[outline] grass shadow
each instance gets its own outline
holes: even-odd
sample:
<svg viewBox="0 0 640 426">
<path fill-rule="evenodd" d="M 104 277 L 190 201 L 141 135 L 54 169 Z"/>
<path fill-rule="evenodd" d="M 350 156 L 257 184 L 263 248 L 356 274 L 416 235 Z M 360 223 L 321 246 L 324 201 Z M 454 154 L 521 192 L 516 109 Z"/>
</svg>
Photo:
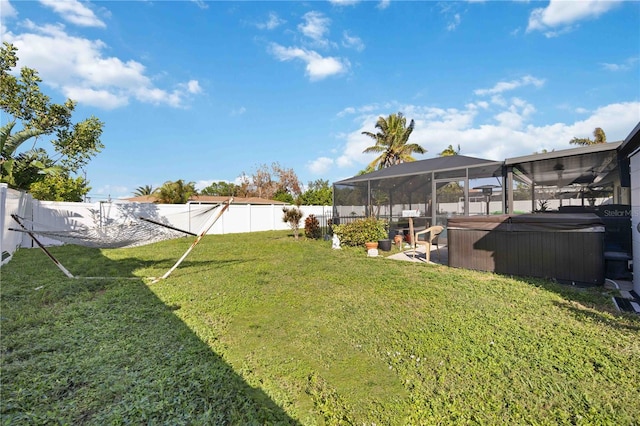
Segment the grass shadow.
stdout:
<svg viewBox="0 0 640 426">
<path fill-rule="evenodd" d="M 590 321 L 594 320 L 611 327 L 632 330 L 640 330 L 640 317 L 627 314 L 618 310 L 612 301 L 612 296 L 617 295 L 617 291 L 607 289 L 602 286 L 579 286 L 561 283 L 547 279 L 530 277 L 512 277 L 528 285 L 540 288 L 556 294 L 562 298 L 562 302 L 554 302 L 556 306 L 567 310 L 578 319 Z"/>
<path fill-rule="evenodd" d="M 556 302 L 555 305 L 568 311 L 577 319 L 584 322 L 595 322 L 603 324 L 608 327 L 635 332 L 640 332 L 640 317 L 635 314 L 620 312 L 616 312 L 617 315 L 611 315 L 610 313 L 588 308 L 584 306 L 570 302 L 565 300 L 561 302 Z"/>
<path fill-rule="evenodd" d="M 179 306 L 167 306 L 140 280 L 111 280 L 69 279 L 60 275 L 55 266 L 43 264 L 39 251 L 19 250 L 10 263 L 2 267 L 2 337 L 1 341 L 2 379 L 0 413 L 4 424 L 235 424 L 299 424 L 260 389 L 250 386 L 231 366 L 176 315 Z M 108 270 L 111 259 L 83 249 L 85 260 L 99 263 Z M 111 265 L 117 272 L 132 272 L 139 264 L 132 259 Z"/>
<path fill-rule="evenodd" d="M 98 277 L 107 278 L 139 278 L 148 276 L 159 276 L 171 268 L 181 256 L 169 257 L 148 256 L 138 248 L 132 249 L 115 249 L 109 250 L 109 257 L 105 256 L 102 250 L 97 248 L 90 248 L 71 245 L 66 245 L 55 247 L 51 247 L 47 250 L 76 278 Z M 205 270 L 215 267 L 238 263 L 251 262 L 251 259 L 226 259 L 204 260 L 192 256 L 186 258 L 179 267 L 183 272 L 190 269 Z M 32 251 L 41 253 L 41 257 L 35 253 L 34 259 L 42 257 L 36 262 L 43 265 L 39 269 L 58 271 L 59 276 L 64 276 L 62 271 L 56 269 L 55 265 L 39 250 L 35 249 Z M 144 272 L 151 271 L 150 275 Z"/>
</svg>

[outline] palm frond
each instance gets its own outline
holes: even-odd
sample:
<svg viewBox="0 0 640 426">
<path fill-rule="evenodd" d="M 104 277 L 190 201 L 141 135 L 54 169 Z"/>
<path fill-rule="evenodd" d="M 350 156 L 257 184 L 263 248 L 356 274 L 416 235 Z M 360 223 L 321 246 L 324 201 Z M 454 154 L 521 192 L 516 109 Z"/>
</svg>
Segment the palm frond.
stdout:
<svg viewBox="0 0 640 426">
<path fill-rule="evenodd" d="M 24 129 L 19 131 L 12 135 L 8 135 L 2 147 L 2 156 L 6 158 L 13 156 L 13 155 L 20 145 L 29 139 L 46 133 L 44 130 L 36 129 Z"/>
<path fill-rule="evenodd" d="M 0 155 L 5 156 L 1 154 L 5 153 L 4 152 L 4 147 L 11 133 L 11 131 L 15 125 L 15 121 L 11 121 L 13 122 L 9 122 L 0 128 Z"/>
</svg>

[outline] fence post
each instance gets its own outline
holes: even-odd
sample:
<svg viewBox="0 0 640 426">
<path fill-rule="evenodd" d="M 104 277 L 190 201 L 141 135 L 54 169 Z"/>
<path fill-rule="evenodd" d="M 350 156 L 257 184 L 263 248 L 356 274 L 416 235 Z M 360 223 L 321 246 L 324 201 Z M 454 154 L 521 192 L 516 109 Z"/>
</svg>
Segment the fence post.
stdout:
<svg viewBox="0 0 640 426">
<path fill-rule="evenodd" d="M 4 247 L 3 243 L 4 239 L 5 217 L 7 212 L 6 205 L 6 198 L 8 187 L 8 183 L 0 183 L 0 266 L 4 261 Z"/>
</svg>

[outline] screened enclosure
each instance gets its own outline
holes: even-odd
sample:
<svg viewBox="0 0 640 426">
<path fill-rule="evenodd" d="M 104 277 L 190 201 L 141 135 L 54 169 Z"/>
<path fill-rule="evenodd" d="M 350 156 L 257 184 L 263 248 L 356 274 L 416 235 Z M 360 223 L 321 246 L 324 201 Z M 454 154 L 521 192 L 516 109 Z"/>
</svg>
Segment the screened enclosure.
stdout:
<svg viewBox="0 0 640 426">
<path fill-rule="evenodd" d="M 401 164 L 343 180 L 334 183 L 333 223 L 344 223 L 357 218 L 373 216 L 389 221 L 390 236 L 406 230 L 408 221 L 402 212 L 411 210 L 418 214 L 413 219 L 416 230 L 438 224 L 446 227 L 448 218 L 462 216 L 527 213 L 549 211 L 576 211 L 594 209 L 603 204 L 624 203 L 624 197 L 617 160 L 617 149 L 621 142 L 594 145 L 497 161 L 458 155 L 440 157 Z"/>
</svg>

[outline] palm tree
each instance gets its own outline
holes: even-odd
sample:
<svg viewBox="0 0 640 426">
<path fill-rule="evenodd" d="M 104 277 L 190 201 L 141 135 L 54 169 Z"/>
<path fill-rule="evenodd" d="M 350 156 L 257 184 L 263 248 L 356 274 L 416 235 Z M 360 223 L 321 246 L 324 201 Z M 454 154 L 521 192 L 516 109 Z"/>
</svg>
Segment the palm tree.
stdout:
<svg viewBox="0 0 640 426">
<path fill-rule="evenodd" d="M 145 196 L 152 195 L 154 191 L 154 188 L 150 185 L 144 185 L 146 186 L 141 186 L 139 187 L 133 192 L 134 196 Z"/>
<path fill-rule="evenodd" d="M 407 162 L 415 161 L 411 154 L 416 153 L 423 154 L 427 152 L 423 147 L 417 144 L 409 144 L 408 140 L 415 126 L 414 120 L 412 120 L 407 128 L 405 116 L 401 113 L 391 114 L 386 118 L 380 116 L 377 121 L 375 126 L 379 132 L 375 133 L 364 131 L 363 134 L 368 136 L 375 140 L 375 145 L 367 148 L 362 152 L 367 153 L 381 153 L 378 157 L 369 164 L 368 168 L 373 169 L 380 169 Z"/>
<path fill-rule="evenodd" d="M 580 138 L 574 137 L 570 142 L 570 144 L 574 144 L 584 146 L 594 145 L 597 144 L 606 143 L 606 137 L 605 133 L 602 128 L 598 127 L 593 131 L 594 141 L 589 138 Z"/>
<path fill-rule="evenodd" d="M 158 202 L 168 204 L 186 204 L 192 195 L 197 195 L 194 182 L 190 182 L 186 183 L 181 179 L 174 182 L 170 181 L 166 182 L 159 188 L 154 191 L 154 195 L 156 195 Z"/>
<path fill-rule="evenodd" d="M 459 155 L 460 151 L 460 146 L 459 144 L 456 151 L 451 144 L 438 155 L 440 156 L 450 156 Z"/>
</svg>

